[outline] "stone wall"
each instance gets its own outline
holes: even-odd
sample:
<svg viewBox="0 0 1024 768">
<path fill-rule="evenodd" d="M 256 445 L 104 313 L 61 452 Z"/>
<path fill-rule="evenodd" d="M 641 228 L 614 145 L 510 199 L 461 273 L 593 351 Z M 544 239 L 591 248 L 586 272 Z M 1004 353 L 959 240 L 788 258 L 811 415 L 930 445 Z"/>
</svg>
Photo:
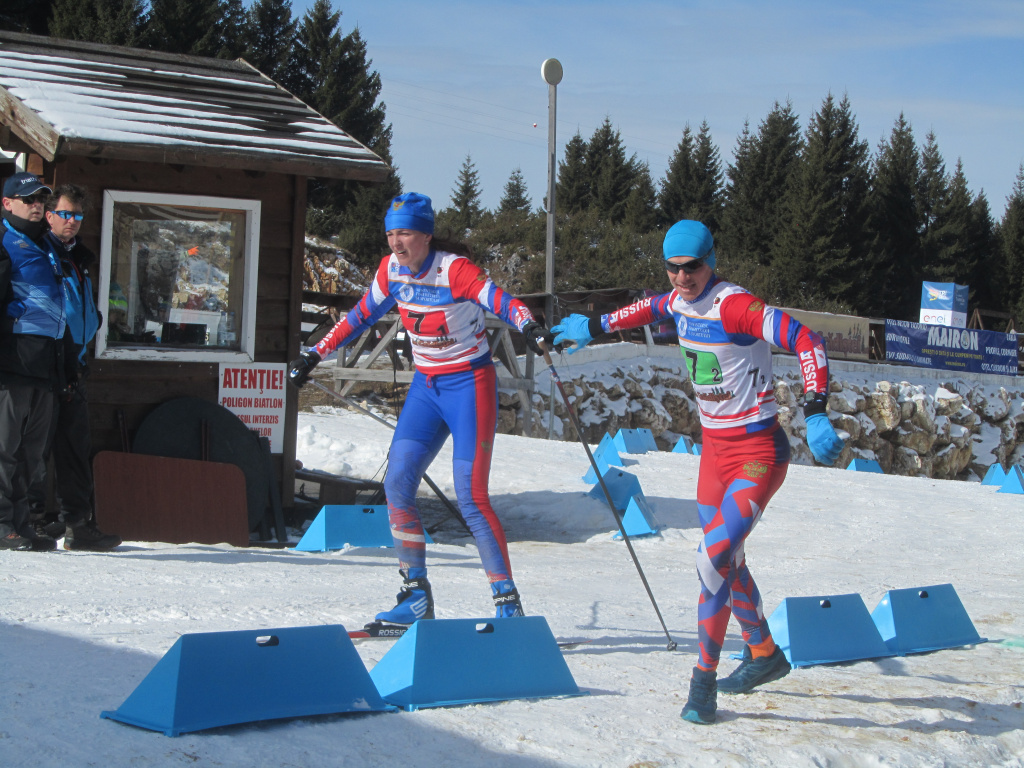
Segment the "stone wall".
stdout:
<svg viewBox="0 0 1024 768">
<path fill-rule="evenodd" d="M 875 459 L 886 473 L 947 479 L 978 479 L 997 460 L 1005 466 L 1024 461 L 1024 379 L 1018 388 L 1015 378 L 999 377 L 1007 386 L 962 378 L 933 378 L 942 372 L 921 373 L 888 366 L 860 366 L 860 370 L 844 374 L 841 365 L 833 364 L 830 384 L 829 417 L 848 444 L 834 466 L 845 467 L 856 457 Z M 563 367 L 559 373 L 569 400 L 578 414 L 586 441 L 596 445 L 606 432 L 614 435 L 619 428 L 649 428 L 661 449 L 671 450 L 682 434 L 701 442 L 701 430 L 692 387 L 676 355 L 608 361 L 598 366 Z M 775 389 L 780 421 L 790 437 L 794 463 L 814 463 L 805 441 L 806 426 L 799 403 L 803 384 L 797 369 L 776 365 Z M 551 394 L 548 377 L 539 375 L 533 399 L 532 437 L 548 438 Z M 499 432 L 523 434 L 522 402 L 517 392 L 500 392 Z M 553 439 L 578 440 L 560 395 L 555 392 Z M 907 375 L 909 382 L 891 374 Z"/>
</svg>

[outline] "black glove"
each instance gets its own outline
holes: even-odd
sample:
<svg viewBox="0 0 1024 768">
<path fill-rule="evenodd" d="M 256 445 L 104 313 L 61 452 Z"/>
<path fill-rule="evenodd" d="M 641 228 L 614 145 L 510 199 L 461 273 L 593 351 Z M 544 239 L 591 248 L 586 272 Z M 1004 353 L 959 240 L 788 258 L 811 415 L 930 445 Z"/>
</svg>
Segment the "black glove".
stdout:
<svg viewBox="0 0 1024 768">
<path fill-rule="evenodd" d="M 544 352 L 540 346 L 539 342 L 543 341 L 546 347 L 551 348 L 554 337 L 554 335 L 543 326 L 543 324 L 535 320 L 531 320 L 523 327 L 522 331 L 527 345 L 532 351 L 538 355 L 543 355 Z"/>
<path fill-rule="evenodd" d="M 312 370 L 323 360 L 315 350 L 311 349 L 300 353 L 300 357 L 290 363 L 288 372 L 289 380 L 297 387 L 301 388 L 308 379 Z"/>
</svg>

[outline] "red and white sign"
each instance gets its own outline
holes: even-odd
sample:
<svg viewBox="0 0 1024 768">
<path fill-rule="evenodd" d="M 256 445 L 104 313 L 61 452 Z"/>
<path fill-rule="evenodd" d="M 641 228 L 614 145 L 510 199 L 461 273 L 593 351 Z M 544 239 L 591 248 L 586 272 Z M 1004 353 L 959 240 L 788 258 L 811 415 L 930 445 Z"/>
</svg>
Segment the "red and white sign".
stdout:
<svg viewBox="0 0 1024 768">
<path fill-rule="evenodd" d="M 256 363 L 244 365 L 220 363 L 218 403 L 235 414 L 251 429 L 270 440 L 271 453 L 283 453 L 286 391 L 286 363 Z"/>
</svg>

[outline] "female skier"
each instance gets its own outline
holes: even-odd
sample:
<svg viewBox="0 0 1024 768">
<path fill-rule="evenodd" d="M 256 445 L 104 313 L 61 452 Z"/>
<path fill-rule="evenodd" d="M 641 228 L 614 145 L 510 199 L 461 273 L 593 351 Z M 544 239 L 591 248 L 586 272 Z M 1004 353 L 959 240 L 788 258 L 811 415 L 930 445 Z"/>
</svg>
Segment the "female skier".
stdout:
<svg viewBox="0 0 1024 768">
<path fill-rule="evenodd" d="M 704 537 L 697 551 L 697 570 L 701 586 L 698 608 L 699 656 L 691 677 L 689 697 L 680 717 L 696 723 L 711 724 L 716 720 L 717 692 L 742 693 L 788 674 L 791 665 L 771 637 L 759 594 L 745 562 L 743 544 L 786 475 L 790 455 L 789 440 L 777 421 L 770 343 L 797 354 L 804 383 L 804 409 L 809 447 L 816 460 L 832 465 L 844 447 L 825 414 L 828 389 L 828 363 L 823 340 L 785 312 L 768 306 L 739 286 L 725 282 L 714 274 L 715 254 L 711 232 L 699 221 L 683 220 L 670 227 L 663 242 L 663 254 L 672 292 L 640 301 L 596 319 L 573 314 L 552 328 L 556 344 L 571 343 L 579 350 L 600 334 L 634 328 L 671 318 L 676 324 L 680 346 L 693 385 L 704 437 L 696 498 Z M 717 682 L 717 668 L 730 616 L 736 617 L 747 645 L 742 663 L 729 677 Z"/>
<path fill-rule="evenodd" d="M 411 343 L 416 371 L 393 437 L 384 484 L 393 539 L 403 582 L 394 608 L 377 614 L 366 631 L 390 634 L 419 620 L 434 618 L 434 605 L 425 562 L 425 534 L 415 495 L 422 477 L 448 436 L 453 436 L 453 474 L 460 511 L 476 541 L 491 587 L 497 618 L 523 616 L 519 594 L 514 584 L 504 531 L 488 497 L 488 484 L 492 450 L 497 422 L 497 376 L 485 332 L 484 310 L 491 312 L 524 334 L 527 344 L 540 355 L 538 340 L 552 338 L 524 304 L 499 288 L 468 257 L 469 249 L 463 245 L 434 239 L 434 214 L 429 197 L 411 192 L 394 198 L 383 218 L 391 254 L 381 260 L 372 285 L 356 305 L 318 344 L 290 364 L 289 379 L 299 387 L 328 353 L 353 341 L 396 305 Z"/>
</svg>

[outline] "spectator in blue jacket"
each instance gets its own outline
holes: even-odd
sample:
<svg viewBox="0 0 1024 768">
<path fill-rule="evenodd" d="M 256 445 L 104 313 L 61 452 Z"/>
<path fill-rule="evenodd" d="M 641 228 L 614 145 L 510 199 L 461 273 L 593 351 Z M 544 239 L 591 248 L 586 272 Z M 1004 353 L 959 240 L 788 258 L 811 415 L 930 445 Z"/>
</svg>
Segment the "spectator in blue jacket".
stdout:
<svg viewBox="0 0 1024 768">
<path fill-rule="evenodd" d="M 96 307 L 90 271 L 96 260 L 95 255 L 77 237 L 85 215 L 87 196 L 85 189 L 73 184 L 62 184 L 47 200 L 45 217 L 50 230 L 45 236 L 47 243 L 60 260 L 67 300 L 67 334 L 71 337 L 75 375 L 58 395 L 50 448 L 53 459 L 60 513 L 55 525 L 45 526 L 46 474 L 37 470 L 29 492 L 37 534 L 64 536 L 64 548 L 71 550 L 109 550 L 123 543 L 119 536 L 102 533 L 94 524 L 93 493 L 94 485 L 90 460 L 92 451 L 85 383 L 88 372 L 87 349 L 102 321 Z"/>
<path fill-rule="evenodd" d="M 75 366 L 68 367 L 65 338 L 67 315 L 64 279 L 59 260 L 45 236 L 44 204 L 52 190 L 31 173 L 19 172 L 5 180 L 2 193 L 2 227 L 0 231 L 0 548 L 18 550 L 51 550 L 57 545 L 52 537 L 37 534 L 30 523 L 27 491 L 30 478 L 45 466 L 45 454 L 53 416 L 55 394 L 73 383 Z"/>
</svg>

